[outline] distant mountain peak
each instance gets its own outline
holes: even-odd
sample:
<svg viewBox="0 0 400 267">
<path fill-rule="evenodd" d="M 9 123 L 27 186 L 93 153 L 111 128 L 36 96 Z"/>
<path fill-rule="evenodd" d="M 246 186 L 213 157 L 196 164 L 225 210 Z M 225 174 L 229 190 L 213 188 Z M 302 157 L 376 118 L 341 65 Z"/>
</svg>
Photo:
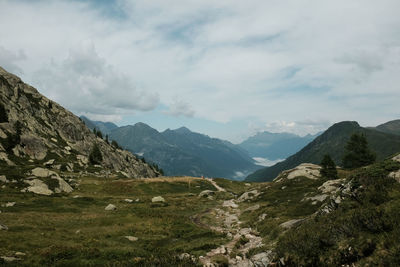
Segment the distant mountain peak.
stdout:
<svg viewBox="0 0 400 267">
<path fill-rule="evenodd" d="M 152 128 L 150 126 L 145 123 L 141 122 L 138 122 L 136 123 L 132 126 L 137 127 L 141 127 Z"/>
<path fill-rule="evenodd" d="M 177 129 L 173 130 L 177 133 L 182 134 L 192 133 L 192 131 L 191 131 L 186 127 L 182 126 L 184 127 L 181 127 Z"/>
</svg>

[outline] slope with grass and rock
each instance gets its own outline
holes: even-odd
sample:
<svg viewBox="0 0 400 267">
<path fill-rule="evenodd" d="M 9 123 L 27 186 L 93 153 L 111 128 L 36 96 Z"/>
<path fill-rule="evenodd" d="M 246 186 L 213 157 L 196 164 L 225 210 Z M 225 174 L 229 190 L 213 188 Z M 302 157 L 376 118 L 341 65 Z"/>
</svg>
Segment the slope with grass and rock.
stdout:
<svg viewBox="0 0 400 267">
<path fill-rule="evenodd" d="M 112 175 L 131 177 L 153 177 L 160 174 L 152 167 L 143 163 L 129 152 L 113 147 L 104 140 L 91 132 L 79 118 L 53 101 L 43 96 L 34 88 L 22 82 L 20 78 L 7 72 L 0 67 L 0 104 L 1 108 L 0 135 L 0 175 L 3 175 L 15 185 L 28 192 L 48 194 L 71 191 L 71 186 L 65 180 L 72 179 L 90 173 L 104 177 Z"/>
<path fill-rule="evenodd" d="M 374 151 L 378 160 L 381 160 L 395 153 L 400 150 L 400 136 L 380 131 L 374 129 L 361 127 L 356 121 L 345 121 L 344 122 L 336 123 L 298 152 L 285 160 L 272 166 L 261 169 L 249 175 L 246 179 L 248 181 L 272 181 L 281 171 L 293 168 L 302 163 L 310 163 L 319 164 L 324 156 L 324 155 L 329 154 L 335 163 L 340 166 L 344 155 L 346 142 L 347 142 L 352 134 L 357 133 L 364 134 L 372 151 Z"/>
</svg>

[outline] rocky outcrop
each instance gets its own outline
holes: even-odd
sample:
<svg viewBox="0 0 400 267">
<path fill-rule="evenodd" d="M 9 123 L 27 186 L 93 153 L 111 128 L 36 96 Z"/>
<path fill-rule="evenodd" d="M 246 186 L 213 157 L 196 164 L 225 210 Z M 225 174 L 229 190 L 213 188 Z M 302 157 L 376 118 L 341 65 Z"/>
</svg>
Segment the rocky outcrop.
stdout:
<svg viewBox="0 0 400 267">
<path fill-rule="evenodd" d="M 209 190 L 205 190 L 199 193 L 199 197 L 210 197 L 214 195 L 215 195 L 215 191 Z"/>
<path fill-rule="evenodd" d="M 255 198 L 260 195 L 260 192 L 258 190 L 254 189 L 255 190 L 252 190 L 248 192 L 243 193 L 238 199 L 237 201 L 240 202 L 242 202 L 250 200 Z"/>
<path fill-rule="evenodd" d="M 52 195 L 54 192 L 48 188 L 48 186 L 42 181 L 38 179 L 34 179 L 32 180 L 26 180 L 24 181 L 30 185 L 30 186 L 25 189 L 25 191 L 30 192 L 41 195 Z"/>
<path fill-rule="evenodd" d="M 321 167 L 319 165 L 308 163 L 303 163 L 292 169 L 284 171 L 279 174 L 277 178 L 274 179 L 275 182 L 279 182 L 285 179 L 293 179 L 297 177 L 305 177 L 309 179 L 313 179 L 314 180 L 320 178 L 320 171 Z"/>
<path fill-rule="evenodd" d="M 99 175 L 108 175 L 112 173 L 125 173 L 129 178 L 150 177 L 158 176 L 159 172 L 152 167 L 140 161 L 130 152 L 115 148 L 89 130 L 78 117 L 55 102 L 43 96 L 34 88 L 22 82 L 20 78 L 7 72 L 0 67 L 0 105 L 5 107 L 7 120 L 0 123 L 0 159 L 8 165 L 27 165 L 23 162 L 30 160 L 32 165 L 49 167 L 63 171 L 76 172 L 95 172 Z M 96 171 L 90 164 L 89 155 L 95 144 L 100 148 L 102 159 Z M 33 170 L 34 177 L 49 177 L 44 169 Z M 15 156 L 20 159 L 15 162 L 11 159 Z"/>
<path fill-rule="evenodd" d="M 114 211 L 118 208 L 116 206 L 112 204 L 108 204 L 105 208 L 106 211 Z"/>
<path fill-rule="evenodd" d="M 165 202 L 165 199 L 164 198 L 160 196 L 157 196 L 152 198 L 152 203 L 160 203 L 161 201 L 161 203 Z"/>
</svg>

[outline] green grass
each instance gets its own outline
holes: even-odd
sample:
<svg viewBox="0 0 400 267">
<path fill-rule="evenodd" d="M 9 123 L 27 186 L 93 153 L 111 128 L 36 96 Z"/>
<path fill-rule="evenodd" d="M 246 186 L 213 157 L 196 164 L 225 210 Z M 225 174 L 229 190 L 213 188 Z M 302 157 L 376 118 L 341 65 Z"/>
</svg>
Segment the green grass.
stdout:
<svg viewBox="0 0 400 267">
<path fill-rule="evenodd" d="M 40 196 L 29 193 L 20 193 L 17 189 L 8 188 L 5 194 L 0 194 L 0 204 L 12 201 L 18 202 L 14 207 L 2 208 L 1 223 L 9 226 L 9 231 L 0 231 L 0 255 L 12 256 L 15 252 L 20 251 L 27 253 L 26 259 L 18 264 L 28 266 L 54 265 L 59 266 L 87 266 L 110 265 L 123 266 L 131 264 L 148 265 L 155 262 L 182 264 L 187 267 L 188 262 L 177 260 L 175 256 L 185 252 L 198 256 L 226 242 L 225 236 L 197 226 L 191 221 L 190 217 L 216 205 L 213 201 L 198 198 L 197 194 L 203 190 L 212 188 L 208 182 L 195 180 L 190 182 L 180 181 L 166 181 L 152 182 L 129 180 L 108 180 L 101 178 L 83 178 L 80 188 L 70 195 Z M 150 198 L 161 194 L 169 205 L 153 205 Z M 111 202 L 118 207 L 116 211 L 104 211 L 105 206 Z M 138 237 L 138 241 L 132 242 L 123 237 L 129 235 Z M 126 203 L 124 198 L 140 199 L 140 202 Z M 72 197 L 79 194 L 79 198 Z"/>
<path fill-rule="evenodd" d="M 277 244 L 278 257 L 284 257 L 289 265 L 329 266 L 350 265 L 355 264 L 361 266 L 399 266 L 400 259 L 400 184 L 387 177 L 389 172 L 400 168 L 400 164 L 392 161 L 384 161 L 365 168 L 354 170 L 349 179 L 353 180 L 353 187 L 355 194 L 352 198 L 348 198 L 340 205 L 338 209 L 325 216 L 317 216 L 306 222 L 296 229 L 288 231 L 285 235 L 281 236 Z"/>
<path fill-rule="evenodd" d="M 245 185 L 245 183 L 219 179 L 214 180 L 228 192 L 217 192 L 213 200 L 197 197 L 202 190 L 216 190 L 208 181 L 189 177 L 144 179 L 97 178 L 90 176 L 77 178 L 79 186 L 73 193 L 42 196 L 20 192 L 21 178 L 35 163 L 17 169 L 1 165 L 9 178 L 20 179 L 19 183 L 9 183 L 0 193 L 0 203 L 17 202 L 14 207 L 1 207 L 0 223 L 9 226 L 9 231 L 0 231 L 0 256 L 11 256 L 20 251 L 28 254 L 18 264 L 22 266 L 189 266 L 195 264 L 187 260 L 179 260 L 176 256 L 186 252 L 196 256 L 204 255 L 212 249 L 230 241 L 225 235 L 210 230 L 208 226 L 221 226 L 225 218 L 217 216 L 216 207 L 221 208 L 222 201 L 238 197 L 244 192 L 256 189 L 261 195 L 251 200 L 239 203 L 241 228 L 250 227 L 263 238 L 264 247 L 251 249 L 246 257 L 271 249 L 276 252 L 276 260 L 283 257 L 290 266 L 334 266 L 350 264 L 377 266 L 399 266 L 400 259 L 400 184 L 387 177 L 388 173 L 400 169 L 400 164 L 387 160 L 362 169 L 339 170 L 339 177 L 352 181 L 354 192 L 353 197 L 343 200 L 339 207 L 328 215 L 320 216 L 315 214 L 329 199 L 315 204 L 303 198 L 321 194 L 317 188 L 324 183 L 324 179 L 313 180 L 303 177 L 277 182 Z M 280 227 L 281 223 L 298 218 L 307 218 L 300 226 L 287 230 Z M 248 241 L 244 236 L 236 244 L 232 256 L 238 255 L 238 249 Z M 153 196 L 161 196 L 166 199 L 166 204 L 151 203 Z M 216 256 L 213 260 L 223 265 L 227 264 L 225 257 Z M 116 211 L 103 210 L 110 202 L 118 207 Z M 137 241 L 131 242 L 123 236 L 137 236 Z M 134 199 L 133 203 L 124 202 L 125 198 Z M 260 208 L 253 210 L 245 210 L 256 205 Z M 267 214 L 263 220 L 259 219 L 262 214 Z"/>
</svg>

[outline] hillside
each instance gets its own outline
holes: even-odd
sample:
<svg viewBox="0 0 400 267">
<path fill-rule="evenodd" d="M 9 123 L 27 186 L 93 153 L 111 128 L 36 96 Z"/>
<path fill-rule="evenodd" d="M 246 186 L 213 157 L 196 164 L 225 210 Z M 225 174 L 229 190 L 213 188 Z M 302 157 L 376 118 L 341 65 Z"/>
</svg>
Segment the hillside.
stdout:
<svg viewBox="0 0 400 267">
<path fill-rule="evenodd" d="M 36 89 L 24 83 L 17 77 L 0 68 L 0 103 L 2 110 L 0 128 L 0 155 L 1 175 L 10 175 L 20 179 L 27 178 L 35 167 L 40 167 L 39 172 L 52 173 L 57 176 L 66 171 L 77 175 L 85 173 L 94 173 L 105 176 L 112 175 L 121 175 L 133 178 L 140 177 L 153 177 L 159 175 L 153 168 L 143 163 L 129 152 L 114 148 L 102 139 L 95 136 L 78 117 L 54 102 L 41 95 Z M 96 160 L 91 161 L 91 155 L 95 146 L 97 150 Z"/>
<path fill-rule="evenodd" d="M 375 127 L 376 130 L 387 133 L 398 135 L 400 135 L 400 120 L 393 120 L 377 126 L 378 127 Z"/>
<path fill-rule="evenodd" d="M 356 170 L 339 170 L 339 177 L 336 181 L 319 177 L 319 166 L 308 164 L 298 166 L 295 170 L 283 172 L 279 180 L 269 183 L 247 183 L 218 179 L 204 179 L 192 177 L 163 177 L 151 179 L 120 179 L 113 177 L 106 179 L 92 175 L 84 176 L 73 193 L 48 196 L 33 194 L 22 194 L 12 183 L 0 179 L 2 193 L 0 197 L 1 210 L 0 225 L 0 265 L 13 266 L 211 266 L 346 266 L 396 266 L 400 259 L 400 183 L 400 155 L 392 160 L 387 160 Z M 311 171 L 313 175 L 302 175 L 305 168 Z"/>
<path fill-rule="evenodd" d="M 121 146 L 151 162 L 155 163 L 162 168 L 165 174 L 170 175 L 182 175 L 216 177 L 222 177 L 236 179 L 244 179 L 243 174 L 250 173 L 258 168 L 254 162 L 242 148 L 229 142 L 190 131 L 188 128 L 183 127 L 173 130 L 168 129 L 162 132 L 160 132 L 146 124 L 142 123 L 137 123 L 133 125 L 124 126 L 112 129 L 108 134 L 110 139 L 117 141 Z M 98 122 L 93 122 L 85 118 L 87 125 L 93 125 L 90 127 L 99 127 Z"/>
<path fill-rule="evenodd" d="M 358 123 L 356 122 L 345 121 L 345 122 L 336 123 L 319 136 L 305 147 L 295 154 L 291 156 L 284 161 L 276 164 L 270 167 L 264 168 L 253 173 L 246 178 L 247 181 L 270 181 L 276 177 L 281 171 L 290 169 L 302 163 L 312 163 L 319 164 L 324 154 L 330 154 L 337 165 L 341 165 L 341 160 L 344 153 L 344 147 L 352 133 L 361 133 L 365 134 L 370 147 L 376 153 L 378 161 L 395 153 L 400 150 L 400 136 L 382 132 L 373 129 L 360 127 Z"/>
<path fill-rule="evenodd" d="M 238 145 L 248 152 L 251 157 L 259 157 L 266 158 L 270 160 L 284 159 L 291 155 L 297 152 L 306 145 L 314 139 L 318 135 L 307 135 L 303 137 L 294 134 L 288 133 L 272 133 L 266 131 L 258 133 L 254 136 L 250 137 Z"/>
</svg>

